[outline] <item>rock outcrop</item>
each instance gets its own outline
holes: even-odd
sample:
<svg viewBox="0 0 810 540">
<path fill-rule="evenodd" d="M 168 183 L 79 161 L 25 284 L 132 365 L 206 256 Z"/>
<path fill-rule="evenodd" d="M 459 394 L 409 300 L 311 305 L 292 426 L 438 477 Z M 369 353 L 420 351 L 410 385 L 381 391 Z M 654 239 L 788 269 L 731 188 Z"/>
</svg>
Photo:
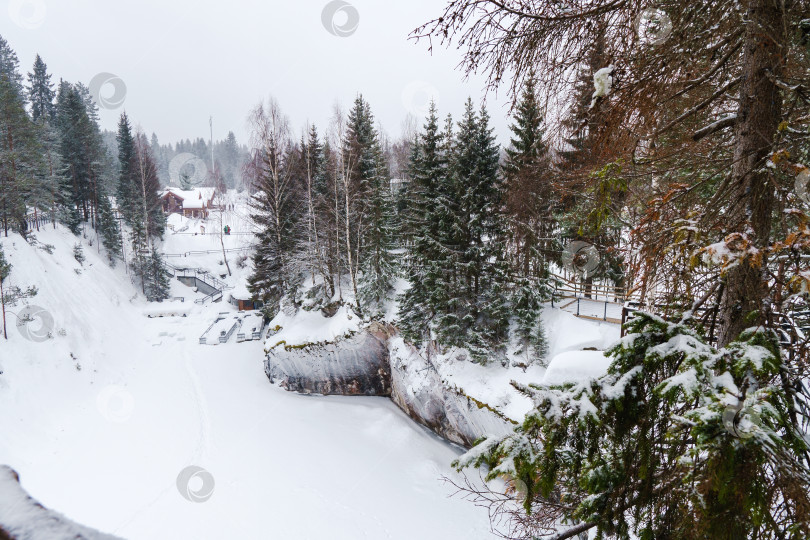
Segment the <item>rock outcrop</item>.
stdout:
<svg viewBox="0 0 810 540">
<path fill-rule="evenodd" d="M 505 435 L 512 431 L 514 424 L 489 406 L 463 394 L 460 390 L 446 386 L 430 360 L 408 345 L 400 338 L 392 338 L 393 328 L 382 324 L 374 323 L 358 333 L 329 343 L 290 347 L 278 346 L 268 351 L 265 360 L 265 371 L 272 383 L 277 381 L 287 390 L 307 394 L 388 396 L 413 419 L 448 440 L 469 448 L 478 439 L 486 435 Z"/>
<path fill-rule="evenodd" d="M 34 499 L 20 486 L 18 474 L 8 466 L 0 465 L 0 540 L 121 540 L 117 537 L 103 533 L 76 523 L 56 512 L 48 509 Z"/>
<path fill-rule="evenodd" d="M 388 345 L 389 330 L 383 325 L 374 323 L 359 333 L 337 339 L 334 343 L 310 344 L 299 346 L 278 346 L 266 352 L 265 371 L 271 382 L 280 381 L 280 385 L 288 390 L 306 394 L 387 396 L 391 395 L 391 382 Z"/>
<path fill-rule="evenodd" d="M 391 341 L 392 400 L 413 419 L 443 437 L 465 447 L 471 447 L 475 441 L 486 435 L 506 435 L 512 432 L 514 424 L 493 408 L 466 395 L 460 390 L 448 387 L 442 380 L 426 351 L 420 352 L 397 337 Z"/>
</svg>

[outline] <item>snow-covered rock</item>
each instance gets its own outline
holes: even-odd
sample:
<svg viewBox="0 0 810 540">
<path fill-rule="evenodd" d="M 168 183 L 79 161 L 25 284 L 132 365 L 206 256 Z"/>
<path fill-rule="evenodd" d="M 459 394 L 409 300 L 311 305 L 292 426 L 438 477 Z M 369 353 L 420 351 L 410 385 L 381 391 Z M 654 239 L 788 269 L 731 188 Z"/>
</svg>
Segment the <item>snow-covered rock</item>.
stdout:
<svg viewBox="0 0 810 540">
<path fill-rule="evenodd" d="M 391 344 L 392 400 L 412 418 L 448 440 L 470 448 L 476 440 L 486 435 L 502 436 L 512 432 L 514 425 L 503 415 L 487 404 L 466 395 L 460 390 L 449 386 L 443 382 L 437 369 L 427 356 L 406 343 L 400 338 L 393 338 Z"/>
<path fill-rule="evenodd" d="M 76 523 L 56 512 L 46 508 L 27 493 L 20 484 L 18 474 L 8 466 L 0 465 L 0 538 L 4 539 L 9 538 L 15 540 L 116 540 L 118 537 L 103 533 Z"/>
<path fill-rule="evenodd" d="M 552 359 L 548 366 L 542 384 L 549 385 L 580 384 L 599 377 L 607 372 L 612 360 L 601 351 L 570 351 L 559 354 Z"/>
<path fill-rule="evenodd" d="M 310 394 L 365 395 L 388 396 L 414 420 L 449 441 L 469 448 L 480 437 L 508 435 L 533 407 L 531 400 L 512 384 L 580 382 L 603 374 L 611 362 L 601 352 L 584 350 L 591 347 L 602 350 L 618 338 L 619 331 L 616 325 L 583 320 L 558 309 L 545 309 L 543 315 L 552 361 L 548 372 L 540 365 L 503 365 L 497 362 L 484 365 L 472 363 L 456 350 L 441 354 L 417 350 L 395 334 L 393 327 L 377 322 L 363 328 L 360 320 L 347 305 L 343 305 L 330 317 L 319 311 L 282 311 L 269 324 L 272 331 L 265 343 L 265 372 L 270 380 L 291 391 Z"/>
<path fill-rule="evenodd" d="M 295 392 L 320 394 L 389 396 L 391 392 L 391 381 L 387 340 L 388 330 L 382 324 L 373 324 L 360 332 L 351 334 L 347 337 L 341 337 L 332 342 L 294 345 L 282 344 L 268 350 L 265 360 L 265 372 L 272 382 L 279 380 L 282 387 Z"/>
<path fill-rule="evenodd" d="M 414 420 L 454 443 L 469 447 L 479 438 L 486 435 L 504 435 L 511 432 L 515 424 L 493 407 L 468 395 L 444 380 L 434 366 L 400 338 L 391 338 L 391 328 L 379 323 L 373 323 L 358 332 L 324 343 L 300 345 L 278 345 L 267 350 L 265 369 L 268 378 L 288 390 L 301 393 L 323 394 L 388 396 Z"/>
</svg>

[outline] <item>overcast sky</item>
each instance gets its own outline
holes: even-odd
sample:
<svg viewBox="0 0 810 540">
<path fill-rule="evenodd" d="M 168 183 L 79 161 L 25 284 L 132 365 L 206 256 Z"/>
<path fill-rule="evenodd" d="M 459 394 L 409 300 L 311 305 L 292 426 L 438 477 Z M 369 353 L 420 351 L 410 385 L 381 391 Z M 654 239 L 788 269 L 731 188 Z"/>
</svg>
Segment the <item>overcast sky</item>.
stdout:
<svg viewBox="0 0 810 540">
<path fill-rule="evenodd" d="M 240 142 L 247 142 L 246 114 L 259 100 L 273 94 L 298 133 L 307 120 L 325 130 L 336 100 L 348 110 L 357 92 L 362 92 L 388 133 L 396 138 L 408 111 L 423 113 L 428 93 L 435 94 L 442 116 L 451 111 L 457 119 L 468 94 L 478 103 L 484 97 L 482 76 L 467 81 L 456 67 L 461 57 L 459 50 L 436 49 L 431 57 L 424 41 L 417 44 L 407 38 L 410 30 L 442 13 L 443 0 L 353 0 L 345 7 L 324 0 L 270 1 L 147 0 L 129 1 L 93 0 L 1 0 L 8 4 L 0 31 L 18 53 L 23 71 L 29 72 L 37 52 L 43 57 L 56 81 L 60 78 L 89 84 L 99 72 L 118 76 L 124 85 L 103 85 L 101 95 L 113 102 L 124 95 L 121 107 L 101 108 L 102 127 L 112 130 L 122 109 L 148 134 L 155 132 L 162 142 L 174 142 L 182 138 L 208 137 L 208 118 L 214 116 L 214 139 L 222 139 L 232 129 Z M 486 96 L 499 143 L 508 141 L 506 96 L 504 91 Z M 324 25 L 324 10 L 327 5 L 335 12 L 330 24 Z"/>
</svg>

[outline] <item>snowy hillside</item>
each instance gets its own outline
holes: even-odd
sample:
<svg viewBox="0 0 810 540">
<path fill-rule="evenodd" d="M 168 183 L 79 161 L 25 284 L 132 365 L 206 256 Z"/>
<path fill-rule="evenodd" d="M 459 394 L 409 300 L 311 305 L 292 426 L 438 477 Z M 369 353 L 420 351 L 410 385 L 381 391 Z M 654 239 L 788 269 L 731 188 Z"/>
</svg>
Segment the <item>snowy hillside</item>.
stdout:
<svg viewBox="0 0 810 540">
<path fill-rule="evenodd" d="M 184 296 L 183 317 L 149 318 L 155 307 L 144 302 L 121 265 L 111 270 L 87 239 L 81 240 L 86 260 L 82 266 L 72 257 L 76 238 L 61 227 L 36 233 L 38 245 L 29 245 L 15 234 L 0 241 L 13 268 L 7 284 L 38 287 L 39 293 L 29 303 L 43 308 L 53 319 L 50 339 L 31 341 L 18 331 L 15 315 L 9 314 L 8 339 L 0 341 L 0 462 L 18 470 L 28 492 L 46 506 L 75 521 L 129 539 L 220 538 L 490 538 L 487 512 L 451 495 L 452 489 L 439 479 L 454 474 L 448 465 L 460 452 L 411 422 L 393 403 L 381 398 L 303 398 L 270 385 L 262 370 L 262 341 L 203 346 L 197 340 L 221 311 L 236 313 L 226 302 L 201 306 L 192 302 L 203 295 L 173 279 L 173 296 Z M 191 464 L 204 468 L 214 480 L 213 493 L 204 503 L 189 502 L 178 490 L 178 475 Z M 166 251 L 192 252 L 211 238 L 167 234 Z M 191 495 L 204 489 L 197 474 L 187 481 Z M 21 330 L 39 331 L 23 323 Z M 9 309 L 19 314 L 22 304 Z"/>
</svg>

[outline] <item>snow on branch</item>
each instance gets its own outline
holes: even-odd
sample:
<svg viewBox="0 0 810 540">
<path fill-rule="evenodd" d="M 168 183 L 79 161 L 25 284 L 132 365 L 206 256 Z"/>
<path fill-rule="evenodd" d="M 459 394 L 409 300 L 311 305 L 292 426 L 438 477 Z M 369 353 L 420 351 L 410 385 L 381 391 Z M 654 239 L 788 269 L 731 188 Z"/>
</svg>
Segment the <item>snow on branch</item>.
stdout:
<svg viewBox="0 0 810 540">
<path fill-rule="evenodd" d="M 722 130 L 735 124 L 739 115 L 735 114 L 731 114 L 720 119 L 700 129 L 693 134 L 692 139 L 697 142 L 705 137 Z"/>
</svg>

